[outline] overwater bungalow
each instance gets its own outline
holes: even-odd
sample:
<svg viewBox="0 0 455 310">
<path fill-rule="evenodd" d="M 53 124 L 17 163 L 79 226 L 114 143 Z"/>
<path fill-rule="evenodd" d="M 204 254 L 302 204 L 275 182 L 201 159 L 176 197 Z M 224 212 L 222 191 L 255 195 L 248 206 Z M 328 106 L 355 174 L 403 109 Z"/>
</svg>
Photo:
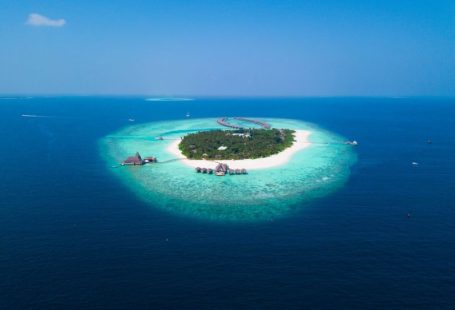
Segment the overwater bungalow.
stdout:
<svg viewBox="0 0 455 310">
<path fill-rule="evenodd" d="M 157 158 L 152 156 L 148 157 L 146 157 L 143 159 L 144 163 L 155 163 L 157 162 Z"/>
<path fill-rule="evenodd" d="M 223 163 L 220 163 L 216 166 L 215 171 L 215 175 L 219 176 L 223 176 L 227 173 L 229 169 L 228 165 Z"/>
<path fill-rule="evenodd" d="M 137 153 L 133 156 L 130 156 L 122 162 L 122 165 L 143 165 L 144 163 L 144 161 L 139 153 L 140 152 L 135 152 Z"/>
<path fill-rule="evenodd" d="M 227 172 L 229 168 L 227 164 L 221 163 L 220 163 L 216 166 L 215 171 L 218 171 Z"/>
<path fill-rule="evenodd" d="M 225 176 L 226 174 L 233 175 L 238 175 L 247 174 L 247 170 L 245 169 L 230 169 L 228 165 L 223 163 L 219 163 L 215 168 L 216 169 L 200 167 L 196 167 L 195 170 L 197 173 L 208 174 L 214 174 L 217 176 Z"/>
</svg>

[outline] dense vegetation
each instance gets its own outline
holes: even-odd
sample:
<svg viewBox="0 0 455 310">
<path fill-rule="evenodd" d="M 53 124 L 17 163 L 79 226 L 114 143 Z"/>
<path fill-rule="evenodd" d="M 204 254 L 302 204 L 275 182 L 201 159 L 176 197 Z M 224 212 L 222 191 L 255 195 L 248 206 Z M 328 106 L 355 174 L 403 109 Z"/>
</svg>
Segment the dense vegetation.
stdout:
<svg viewBox="0 0 455 310">
<path fill-rule="evenodd" d="M 194 159 L 251 159 L 265 157 L 278 153 L 291 146 L 294 141 L 294 131 L 287 129 L 250 129 L 246 130 L 221 130 L 207 131 L 195 133 L 184 136 L 178 147 L 187 158 Z"/>
</svg>

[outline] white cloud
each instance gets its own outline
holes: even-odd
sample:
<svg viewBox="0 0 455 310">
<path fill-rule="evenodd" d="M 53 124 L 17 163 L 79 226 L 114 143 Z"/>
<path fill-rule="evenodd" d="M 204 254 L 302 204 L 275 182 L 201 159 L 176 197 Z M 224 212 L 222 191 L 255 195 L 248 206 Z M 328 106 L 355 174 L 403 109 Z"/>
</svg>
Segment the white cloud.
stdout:
<svg viewBox="0 0 455 310">
<path fill-rule="evenodd" d="M 31 13 L 28 17 L 26 24 L 32 26 L 38 26 L 57 27 L 61 27 L 65 25 L 66 23 L 65 19 L 51 19 L 45 16 L 35 13 Z"/>
</svg>

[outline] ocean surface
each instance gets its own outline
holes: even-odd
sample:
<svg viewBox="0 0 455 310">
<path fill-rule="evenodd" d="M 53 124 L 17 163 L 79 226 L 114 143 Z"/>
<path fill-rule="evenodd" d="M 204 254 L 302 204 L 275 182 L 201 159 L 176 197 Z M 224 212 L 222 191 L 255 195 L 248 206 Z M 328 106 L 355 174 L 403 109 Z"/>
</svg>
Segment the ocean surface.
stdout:
<svg viewBox="0 0 455 310">
<path fill-rule="evenodd" d="M 232 309 L 236 308 L 281 309 L 454 309 L 455 303 L 455 100 L 428 98 L 326 98 L 284 99 L 198 98 L 181 101 L 146 101 L 144 97 L 62 97 L 0 98 L 0 275 L 0 309 Z M 358 140 L 357 159 L 344 186 L 327 196 L 315 200 L 290 216 L 263 222 L 232 222 L 212 221 L 176 214 L 154 207 L 139 197 L 109 170 L 98 146 L 101 139 L 128 126 L 151 122 L 184 120 L 187 112 L 194 118 L 210 118 L 222 116 L 250 115 L 267 118 L 290 118 L 312 123 L 347 138 Z"/>
</svg>

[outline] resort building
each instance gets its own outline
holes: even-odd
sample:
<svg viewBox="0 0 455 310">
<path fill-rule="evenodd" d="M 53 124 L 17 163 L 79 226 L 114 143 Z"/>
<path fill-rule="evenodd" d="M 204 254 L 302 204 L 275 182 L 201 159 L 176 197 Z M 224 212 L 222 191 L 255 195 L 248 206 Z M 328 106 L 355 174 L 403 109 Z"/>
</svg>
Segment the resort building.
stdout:
<svg viewBox="0 0 455 310">
<path fill-rule="evenodd" d="M 220 163 L 216 166 L 215 171 L 215 175 L 219 176 L 223 176 L 227 173 L 229 169 L 228 165 L 223 163 Z"/>
<path fill-rule="evenodd" d="M 148 157 L 145 157 L 143 160 L 144 163 L 155 163 L 157 162 L 157 158 L 152 156 Z"/>
<path fill-rule="evenodd" d="M 238 136 L 243 138 L 247 138 L 251 137 L 250 133 L 246 132 L 248 133 L 232 133 L 233 136 Z"/>
<path fill-rule="evenodd" d="M 122 165 L 143 165 L 144 163 L 139 152 L 135 152 L 137 153 L 133 156 L 128 157 L 127 159 L 123 161 Z"/>
<path fill-rule="evenodd" d="M 134 156 L 130 156 L 122 162 L 122 165 L 134 165 L 134 166 L 138 165 L 142 165 L 152 163 L 157 163 L 158 161 L 158 159 L 157 158 L 153 156 L 149 156 L 144 158 L 142 158 L 138 151 Z"/>
<path fill-rule="evenodd" d="M 216 176 L 224 176 L 228 174 L 230 175 L 234 175 L 247 174 L 247 170 L 245 169 L 230 169 L 228 165 L 223 163 L 219 163 L 215 168 L 216 169 L 206 168 L 196 167 L 195 170 L 198 173 L 207 174 L 211 174 L 215 173 Z"/>
</svg>

